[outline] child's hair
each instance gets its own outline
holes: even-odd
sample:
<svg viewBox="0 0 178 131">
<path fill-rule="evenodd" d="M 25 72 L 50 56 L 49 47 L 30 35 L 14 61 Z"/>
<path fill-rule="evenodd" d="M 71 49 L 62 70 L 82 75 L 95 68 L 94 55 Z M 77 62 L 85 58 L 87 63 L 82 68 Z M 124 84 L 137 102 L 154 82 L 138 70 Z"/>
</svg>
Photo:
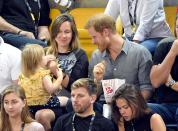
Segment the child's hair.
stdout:
<svg viewBox="0 0 178 131">
<path fill-rule="evenodd" d="M 11 131 L 10 120 L 9 122 L 9 117 L 4 108 L 4 100 L 5 96 L 11 93 L 15 93 L 23 102 L 26 98 L 25 93 L 23 89 L 24 88 L 22 88 L 17 85 L 12 85 L 8 86 L 2 93 L 1 106 L 1 120 L 0 120 L 1 122 L 0 131 Z M 28 112 L 28 107 L 26 103 L 24 108 L 23 106 L 23 108 L 21 114 L 21 118 L 24 123 L 29 123 L 33 121 L 34 121 L 31 117 L 29 111 Z"/>
<path fill-rule="evenodd" d="M 30 77 L 28 76 L 33 75 L 38 67 L 42 60 L 42 57 L 45 55 L 43 47 L 39 45 L 35 44 L 29 44 L 27 45 L 23 48 L 21 56 L 22 60 L 22 72 L 26 77 Z"/>
</svg>

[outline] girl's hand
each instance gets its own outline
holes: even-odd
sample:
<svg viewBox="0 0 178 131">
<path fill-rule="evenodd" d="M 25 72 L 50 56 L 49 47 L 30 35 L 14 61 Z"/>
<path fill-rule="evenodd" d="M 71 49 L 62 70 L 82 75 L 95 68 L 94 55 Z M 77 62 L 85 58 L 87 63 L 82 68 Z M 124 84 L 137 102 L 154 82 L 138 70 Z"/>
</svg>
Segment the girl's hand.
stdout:
<svg viewBox="0 0 178 131">
<path fill-rule="evenodd" d="M 57 74 L 57 78 L 61 78 L 63 81 L 63 73 L 61 68 L 59 68 L 56 70 Z"/>
<path fill-rule="evenodd" d="M 52 73 L 54 75 L 57 77 L 57 72 L 59 69 L 58 70 L 58 66 L 56 62 L 57 61 L 49 61 L 47 65 L 47 67 Z"/>
<path fill-rule="evenodd" d="M 53 55 L 47 55 L 45 56 L 46 58 L 47 63 L 51 61 L 56 61 L 56 57 Z"/>
</svg>

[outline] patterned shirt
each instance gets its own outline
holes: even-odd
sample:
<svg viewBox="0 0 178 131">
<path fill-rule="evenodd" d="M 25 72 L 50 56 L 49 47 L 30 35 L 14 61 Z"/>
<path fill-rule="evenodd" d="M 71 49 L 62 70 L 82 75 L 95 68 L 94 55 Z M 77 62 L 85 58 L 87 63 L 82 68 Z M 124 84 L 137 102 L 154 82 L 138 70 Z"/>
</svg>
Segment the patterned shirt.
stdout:
<svg viewBox="0 0 178 131">
<path fill-rule="evenodd" d="M 50 95 L 45 89 L 43 86 L 43 79 L 45 76 L 50 74 L 50 71 L 48 70 L 46 70 L 42 68 L 40 68 L 35 74 L 29 77 L 27 77 L 22 74 L 20 74 L 19 79 L 19 83 L 21 87 L 25 90 L 25 92 L 27 99 L 27 103 L 29 106 L 42 105 L 46 104 L 51 96 Z"/>
</svg>

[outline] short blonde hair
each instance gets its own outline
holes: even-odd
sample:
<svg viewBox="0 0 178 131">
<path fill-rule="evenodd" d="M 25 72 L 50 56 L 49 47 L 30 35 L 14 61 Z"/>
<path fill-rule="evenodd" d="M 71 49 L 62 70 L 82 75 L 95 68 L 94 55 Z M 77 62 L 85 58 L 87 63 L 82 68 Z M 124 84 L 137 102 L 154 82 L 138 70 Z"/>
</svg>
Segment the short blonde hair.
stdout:
<svg viewBox="0 0 178 131">
<path fill-rule="evenodd" d="M 95 94 L 96 96 L 97 92 L 97 86 L 94 82 L 94 80 L 87 78 L 81 78 L 77 80 L 72 84 L 71 89 L 72 90 L 80 88 L 85 88 L 88 92 L 89 95 L 91 95 Z"/>
<path fill-rule="evenodd" d="M 26 77 L 30 77 L 29 76 L 34 74 L 37 68 L 41 62 L 42 60 L 43 55 L 44 57 L 44 53 L 45 55 L 43 47 L 37 44 L 29 44 L 27 45 L 23 48 L 21 56 L 22 60 L 22 72 Z"/>
<path fill-rule="evenodd" d="M 99 33 L 103 32 L 103 29 L 106 28 L 110 29 L 114 34 L 116 31 L 116 24 L 114 20 L 111 16 L 101 13 L 99 14 L 97 14 L 91 17 L 87 22 L 85 26 L 85 29 L 88 29 L 92 27 L 98 32 L 101 32 Z"/>
</svg>

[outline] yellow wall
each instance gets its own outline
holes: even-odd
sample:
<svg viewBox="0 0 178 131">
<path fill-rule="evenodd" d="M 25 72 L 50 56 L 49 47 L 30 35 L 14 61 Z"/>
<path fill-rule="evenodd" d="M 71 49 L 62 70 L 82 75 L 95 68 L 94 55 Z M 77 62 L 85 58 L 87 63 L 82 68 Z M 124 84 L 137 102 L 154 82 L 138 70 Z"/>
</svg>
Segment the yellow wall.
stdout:
<svg viewBox="0 0 178 131">
<path fill-rule="evenodd" d="M 53 24 L 53 22 L 55 19 L 55 18 L 61 14 L 59 10 L 57 9 L 50 9 L 50 17 L 52 21 Z M 51 28 L 52 23 L 50 26 L 50 30 Z"/>
<path fill-rule="evenodd" d="M 95 45 L 91 43 L 91 38 L 88 33 L 86 29 L 84 29 L 85 24 L 90 17 L 97 13 L 99 13 L 104 12 L 104 8 L 78 8 L 71 10 L 70 14 L 74 17 L 77 27 L 79 33 L 79 37 L 81 46 L 81 48 L 83 48 L 86 52 L 89 59 L 93 51 L 96 47 Z"/>
<path fill-rule="evenodd" d="M 172 33 L 174 33 L 175 20 L 176 16 L 176 8 L 178 7 L 174 6 L 168 6 L 170 7 L 166 7 L 164 8 L 166 13 L 166 19 L 171 29 Z"/>
<path fill-rule="evenodd" d="M 72 10 L 71 9 L 70 13 L 74 18 L 76 23 L 79 34 L 79 37 L 81 46 L 87 53 L 89 59 L 92 53 L 96 47 L 96 46 L 92 44 L 91 38 L 88 33 L 87 30 L 84 29 L 84 26 L 88 19 L 92 16 L 97 13 L 103 13 L 105 8 L 76 8 Z M 168 7 L 165 7 L 166 17 L 167 21 L 170 26 L 172 32 L 174 32 L 174 25 L 176 13 L 176 6 L 172 6 Z M 61 12 L 57 9 L 51 9 L 50 17 L 51 17 L 53 21 L 60 13 Z M 122 26 L 120 19 L 118 17 L 117 23 L 116 21 L 117 31 L 121 34 L 123 33 Z"/>
</svg>

